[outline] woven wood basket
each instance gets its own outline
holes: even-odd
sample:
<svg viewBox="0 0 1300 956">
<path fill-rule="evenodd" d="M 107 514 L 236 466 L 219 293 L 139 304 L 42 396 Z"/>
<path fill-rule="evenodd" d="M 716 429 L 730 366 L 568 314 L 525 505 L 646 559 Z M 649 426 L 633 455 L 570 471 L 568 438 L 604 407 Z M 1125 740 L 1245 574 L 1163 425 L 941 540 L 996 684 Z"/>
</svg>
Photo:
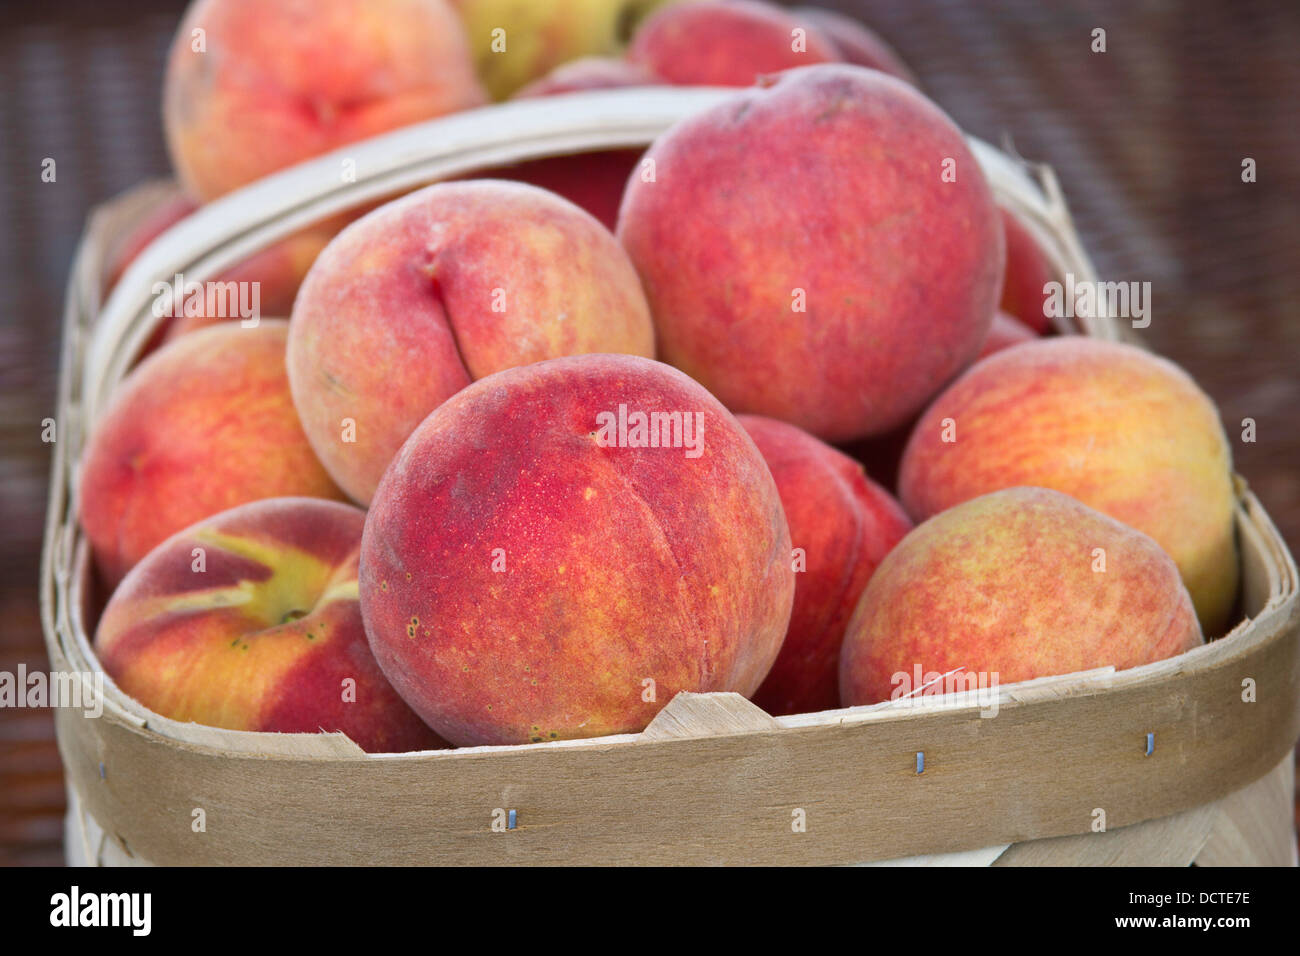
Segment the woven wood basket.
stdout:
<svg viewBox="0 0 1300 956">
<path fill-rule="evenodd" d="M 1119 672 L 1109 668 L 999 687 L 996 720 L 979 716 L 987 701 L 909 708 L 896 702 L 774 719 L 737 694 L 681 694 L 640 734 L 507 747 L 480 747 L 415 754 L 367 755 L 341 734 L 257 734 L 178 723 L 148 711 L 106 680 L 102 717 L 61 707 L 56 726 L 69 788 L 68 861 L 96 864 L 631 864 L 754 863 L 1169 864 L 1294 863 L 1292 747 L 1300 733 L 1300 611 L 1297 566 L 1259 502 L 1237 478 L 1243 619 L 1227 636 L 1173 659 Z M 211 204 L 170 230 L 135 261 L 105 303 L 100 296 L 110 242 L 170 193 L 169 184 L 142 187 L 96 211 L 80 244 L 67 291 L 55 454 L 40 584 L 44 631 L 53 669 L 78 674 L 98 671 L 86 626 L 93 600 L 88 547 L 76 523 L 76 471 L 85 436 L 152 330 L 152 282 L 179 273 L 198 282 L 310 222 L 443 178 L 546 155 L 645 145 L 674 122 L 721 100 L 728 90 L 656 89 L 592 93 L 494 106 L 397 131 L 285 171 Z M 1095 279 L 1051 173 L 971 141 L 996 196 L 1030 226 L 1062 275 Z M 1120 321 L 1104 316 L 1062 329 L 1115 340 L 1125 335 Z M 339 175 L 345 158 L 355 165 L 355 182 Z M 1255 703 L 1242 701 L 1247 681 L 1255 686 Z M 197 808 L 206 816 L 202 833 L 192 826 Z"/>
</svg>

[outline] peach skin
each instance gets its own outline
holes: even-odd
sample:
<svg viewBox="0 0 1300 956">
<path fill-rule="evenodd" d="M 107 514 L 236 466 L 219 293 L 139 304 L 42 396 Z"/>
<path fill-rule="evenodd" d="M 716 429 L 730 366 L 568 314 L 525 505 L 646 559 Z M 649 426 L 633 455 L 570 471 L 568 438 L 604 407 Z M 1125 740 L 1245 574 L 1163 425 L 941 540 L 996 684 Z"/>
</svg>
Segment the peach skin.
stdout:
<svg viewBox="0 0 1300 956">
<path fill-rule="evenodd" d="M 1151 538 L 1060 493 L 1041 488 L 1017 487 L 978 497 L 950 509 L 918 526 L 883 560 L 867 586 L 847 629 L 840 665 L 841 694 L 846 707 L 913 695 L 920 698 L 953 690 L 991 690 L 997 685 L 1109 666 L 1124 669 L 1174 656 L 1204 643 L 1191 600 L 1172 561 Z"/>
<path fill-rule="evenodd" d="M 811 21 L 772 4 L 750 0 L 705 0 L 670 4 L 650 15 L 635 31 L 627 52 L 628 60 L 674 85 L 752 86 L 758 77 L 792 68 L 843 60 L 839 50 Z"/>
</svg>

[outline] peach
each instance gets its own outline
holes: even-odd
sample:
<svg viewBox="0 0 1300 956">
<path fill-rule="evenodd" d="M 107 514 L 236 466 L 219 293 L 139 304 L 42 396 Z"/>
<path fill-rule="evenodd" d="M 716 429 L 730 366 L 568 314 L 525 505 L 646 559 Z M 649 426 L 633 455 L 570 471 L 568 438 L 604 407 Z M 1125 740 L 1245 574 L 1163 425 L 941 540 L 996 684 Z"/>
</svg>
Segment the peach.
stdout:
<svg viewBox="0 0 1300 956">
<path fill-rule="evenodd" d="M 446 746 L 401 699 L 385 679 L 368 646 L 358 601 L 358 555 L 365 514 L 350 505 L 309 498 L 276 498 L 246 504 L 202 520 L 156 547 L 128 574 L 107 605 L 95 634 L 95 649 L 104 668 L 122 690 L 162 717 L 234 730 L 292 733 L 342 732 L 368 752 L 420 750 Z"/>
<path fill-rule="evenodd" d="M 626 58 L 675 85 L 751 86 L 759 76 L 797 67 L 843 60 L 832 41 L 809 23 L 774 5 L 753 0 L 705 0 L 669 4 L 647 18 L 633 35 Z"/>
<path fill-rule="evenodd" d="M 1006 267 L 1000 308 L 1023 322 L 1039 334 L 1048 332 L 1053 325 L 1045 310 L 1046 284 L 1057 281 L 1056 272 L 1035 238 L 1013 213 L 1000 209 L 1006 244 Z"/>
<path fill-rule="evenodd" d="M 360 593 L 371 648 L 396 689 L 439 734 L 458 745 L 509 744 L 640 731 L 678 691 L 754 693 L 776 657 L 788 624 L 794 589 L 789 533 L 773 479 L 752 441 L 731 415 L 698 384 L 662 363 L 622 354 L 564 357 L 496 373 L 469 386 L 438 407 L 413 433 L 382 480 L 368 515 L 362 543 Z"/>
<path fill-rule="evenodd" d="M 1016 487 L 975 498 L 924 522 L 904 538 L 877 568 L 848 625 L 840 665 L 840 690 L 845 705 L 867 704 L 910 695 L 927 696 L 957 689 L 973 689 L 1109 666 L 1122 670 L 1173 656 L 1203 643 L 1190 597 L 1168 555 L 1147 536 L 1060 493 L 1040 488 Z"/>
<path fill-rule="evenodd" d="M 785 72 L 768 87 L 748 90 L 675 126 L 657 140 L 647 154 L 655 176 L 635 175 L 625 195 L 617 230 L 643 281 L 655 320 L 659 355 L 705 385 L 732 410 L 787 420 L 828 441 L 845 442 L 882 433 L 905 421 L 977 354 L 993 319 L 1003 265 L 1002 237 L 991 192 L 959 129 L 917 90 L 879 71 L 844 65 L 823 65 Z"/>
<path fill-rule="evenodd" d="M 977 356 L 977 360 L 1020 343 L 1038 339 L 1037 333 L 1026 324 L 998 309 L 994 316 L 991 328 Z"/>
<path fill-rule="evenodd" d="M 284 364 L 288 327 L 285 321 L 263 320 L 253 329 L 232 322 L 197 331 L 162 347 L 128 375 L 90 436 L 82 463 L 78 496 L 80 517 L 105 583 L 111 588 L 155 546 L 173 534 L 219 511 L 262 498 L 289 496 L 336 498 L 342 496 L 312 451 L 294 409 Z"/>
<path fill-rule="evenodd" d="M 1238 579 L 1230 450 L 1215 405 L 1179 367 L 1132 346 L 1074 335 L 1022 344 L 979 361 L 935 400 L 916 426 L 902 459 L 899 489 L 904 508 L 918 521 L 979 495 L 1015 485 L 1034 485 L 1058 490 L 1151 536 L 1175 560 L 1208 635 L 1223 629 L 1234 602 Z"/>
<path fill-rule="evenodd" d="M 611 351 L 653 356 L 653 328 L 636 273 L 614 237 L 589 215 L 559 197 L 534 187 L 498 181 L 441 183 L 389 203 L 348 227 L 326 248 L 311 269 L 294 305 L 288 351 L 289 380 L 307 435 L 331 475 L 358 503 L 368 502 L 385 469 L 411 432 L 433 409 L 470 382 L 506 368 L 569 354 Z"/>
<path fill-rule="evenodd" d="M 867 478 L 860 464 L 792 425 L 759 416 L 740 415 L 738 419 L 760 450 L 772 474 L 785 512 L 797 561 L 795 594 L 790 623 L 780 654 L 753 700 L 767 712 L 776 715 L 821 711 L 839 706 L 838 663 L 845 629 L 861 594 L 877 565 L 913 526 L 898 503 L 886 491 Z"/>
<path fill-rule="evenodd" d="M 272 172 L 378 133 L 482 104 L 487 98 L 476 78 L 466 38 L 454 11 L 442 0 L 198 0 L 187 11 L 170 50 L 164 86 L 164 128 L 173 164 L 187 192 L 208 201 Z"/>
<path fill-rule="evenodd" d="M 617 53 L 636 23 L 663 0 L 565 0 L 556 3 L 545 0 L 453 0 L 468 32 L 478 73 L 493 97 L 501 100 L 562 64 L 589 56 L 603 56 Z"/>
<path fill-rule="evenodd" d="M 844 61 L 854 64 L 883 71 L 915 86 L 919 85 L 916 76 L 891 47 L 876 33 L 854 18 L 830 9 L 808 6 L 795 8 L 790 14 L 798 21 L 808 23 L 828 39 Z"/>
</svg>

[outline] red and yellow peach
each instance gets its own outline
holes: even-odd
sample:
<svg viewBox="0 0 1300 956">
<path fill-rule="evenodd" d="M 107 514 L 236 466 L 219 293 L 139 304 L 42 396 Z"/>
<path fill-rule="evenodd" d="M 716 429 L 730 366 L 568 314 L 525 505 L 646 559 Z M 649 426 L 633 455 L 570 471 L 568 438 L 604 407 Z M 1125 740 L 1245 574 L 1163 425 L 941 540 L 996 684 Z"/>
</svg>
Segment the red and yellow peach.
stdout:
<svg viewBox="0 0 1300 956">
<path fill-rule="evenodd" d="M 633 356 L 585 354 L 509 369 L 475 382 L 439 406 L 412 434 L 381 481 L 368 514 L 361 555 L 360 600 L 372 649 L 391 682 L 426 722 L 455 745 L 509 744 L 640 731 L 678 691 L 754 693 L 768 672 L 785 636 L 795 586 L 789 533 L 773 478 L 755 446 L 734 418 L 698 384 L 666 365 Z"/>
<path fill-rule="evenodd" d="M 940 110 L 911 87 L 874 69 L 828 64 L 789 71 L 764 88 L 749 89 L 672 127 L 646 153 L 654 176 L 634 176 L 623 199 L 618 232 L 642 278 L 656 324 L 659 356 L 704 384 L 731 409 L 789 421 L 828 441 L 844 442 L 882 433 L 906 421 L 975 357 L 990 329 L 1003 269 L 1002 234 L 991 192 L 960 131 Z"/>
<path fill-rule="evenodd" d="M 482 104 L 487 98 L 474 74 L 468 44 L 455 13 L 444 0 L 196 0 L 183 19 L 169 54 L 164 90 L 164 128 L 173 164 L 183 185 L 196 199 L 210 200 L 268 174 L 339 147 L 388 130 Z"/>
<path fill-rule="evenodd" d="M 163 717 L 234 730 L 291 733 L 342 732 L 368 752 L 420 750 L 446 746 L 391 689 L 368 647 L 358 602 L 358 553 L 364 522 L 364 512 L 345 504 L 309 498 L 277 498 L 250 503 L 208 518 L 159 544 L 129 573 L 108 603 L 96 631 L 95 649 L 105 670 L 123 691 Z"/>
<path fill-rule="evenodd" d="M 986 691 L 996 685 L 1110 666 L 1123 669 L 1167 658 L 1203 643 L 1191 600 L 1172 561 L 1152 539 L 1060 493 L 1041 488 L 1017 487 L 978 497 L 943 512 L 918 526 L 879 564 L 847 628 L 840 666 L 840 688 L 845 705 L 869 704 L 910 695 L 921 697 L 957 689 Z M 916 675 L 946 675 L 942 681 L 925 676 L 919 686 Z"/>
</svg>

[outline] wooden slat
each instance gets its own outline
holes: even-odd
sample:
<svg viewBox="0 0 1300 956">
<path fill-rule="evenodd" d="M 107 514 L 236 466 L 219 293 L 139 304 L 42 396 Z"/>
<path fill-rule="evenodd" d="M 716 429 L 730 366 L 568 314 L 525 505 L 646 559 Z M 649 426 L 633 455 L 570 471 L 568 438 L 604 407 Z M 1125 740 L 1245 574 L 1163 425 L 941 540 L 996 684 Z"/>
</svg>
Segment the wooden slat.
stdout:
<svg viewBox="0 0 1300 956">
<path fill-rule="evenodd" d="M 736 692 L 703 694 L 684 692 L 678 694 L 651 722 L 642 733 L 643 738 L 652 740 L 716 736 L 778 729 L 776 720 L 746 698 Z"/>
</svg>

